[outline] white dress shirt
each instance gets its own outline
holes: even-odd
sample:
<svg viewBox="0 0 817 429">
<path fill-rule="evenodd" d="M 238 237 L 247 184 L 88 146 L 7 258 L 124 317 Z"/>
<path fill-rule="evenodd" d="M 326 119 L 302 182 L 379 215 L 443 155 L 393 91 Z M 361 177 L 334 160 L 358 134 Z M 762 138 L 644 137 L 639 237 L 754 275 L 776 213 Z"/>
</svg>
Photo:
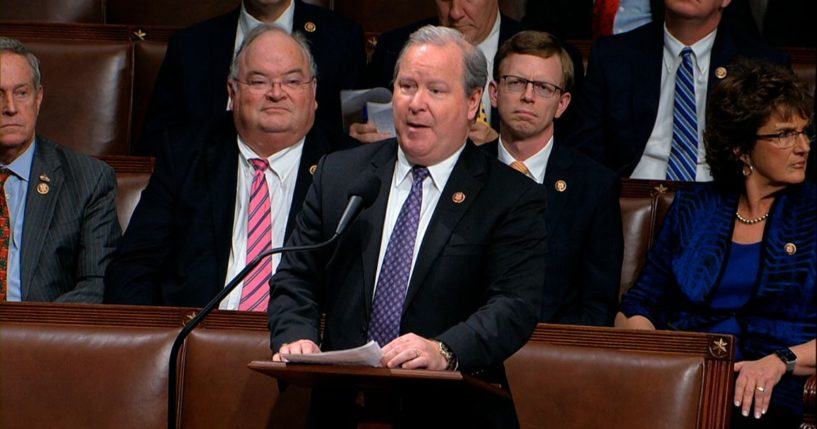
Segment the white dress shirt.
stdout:
<svg viewBox="0 0 817 429">
<path fill-rule="evenodd" d="M 672 143 L 673 116 L 676 74 L 682 62 L 681 51 L 686 47 L 668 32 L 665 24 L 664 29 L 664 44 L 660 96 L 655 125 L 639 162 L 630 178 L 665 180 Z M 696 111 L 698 123 L 698 155 L 695 181 L 704 182 L 712 180 L 709 168 L 705 161 L 705 153 L 703 141 L 703 131 L 705 127 L 705 111 L 710 58 L 717 30 L 690 46 L 693 52 L 693 70 L 695 85 Z"/>
<path fill-rule="evenodd" d="M 294 193 L 304 142 L 304 138 L 298 143 L 266 158 L 271 166 L 266 170 L 265 175 L 269 191 L 272 222 L 272 248 L 283 246 L 286 227 Z M 255 172 L 254 168 L 249 160 L 255 158 L 262 158 L 257 155 L 238 137 L 239 152 L 236 197 L 230 254 L 225 284 L 242 270 L 246 266 L 247 235 L 249 196 Z M 221 302 L 219 309 L 237 310 L 240 303 L 242 283 Z M 272 264 L 273 275 L 280 260 L 280 255 L 274 255 L 263 262 Z"/>
<path fill-rule="evenodd" d="M 234 58 L 244 40 L 245 35 L 255 28 L 263 23 L 248 13 L 246 10 L 243 2 L 241 2 L 240 11 L 236 32 L 233 57 Z M 291 34 L 294 24 L 294 0 L 292 0 L 289 5 L 279 17 L 272 23 L 282 28 Z M 228 95 L 226 110 L 232 110 L 232 99 Z"/>
<path fill-rule="evenodd" d="M 484 108 L 488 123 L 490 124 L 491 118 L 491 102 L 488 89 L 488 84 L 493 78 L 493 64 L 494 58 L 499 47 L 499 41 L 500 23 L 501 19 L 498 11 L 495 22 L 489 34 L 477 47 L 485 56 L 487 61 L 488 77 L 482 96 L 482 104 Z"/>
<path fill-rule="evenodd" d="M 412 167 L 402 150 L 398 147 L 397 159 L 391 183 L 384 222 L 375 280 L 375 291 L 381 268 L 390 237 L 397 221 L 401 209 L 410 193 L 413 181 L 413 177 L 411 173 Z M 409 284 L 424 235 L 441 194 L 460 155 L 465 146 L 463 145 L 450 157 L 435 165 L 427 167 L 430 174 L 423 183 L 423 196 L 419 222 L 414 246 L 409 279 Z"/>
<path fill-rule="evenodd" d="M 506 148 L 500 137 L 498 147 L 498 157 L 499 161 L 509 166 L 515 161 L 520 161 L 526 166 L 533 177 L 531 178 L 539 184 L 543 184 L 546 171 L 547 164 L 553 148 L 553 135 L 546 145 L 539 151 L 525 160 L 516 160 Z"/>
</svg>

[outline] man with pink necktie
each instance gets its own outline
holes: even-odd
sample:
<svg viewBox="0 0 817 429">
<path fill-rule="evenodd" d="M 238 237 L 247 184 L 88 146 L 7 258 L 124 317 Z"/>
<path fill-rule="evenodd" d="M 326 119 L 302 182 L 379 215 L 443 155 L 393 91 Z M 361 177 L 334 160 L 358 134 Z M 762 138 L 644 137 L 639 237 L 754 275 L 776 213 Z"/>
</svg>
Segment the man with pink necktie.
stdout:
<svg viewBox="0 0 817 429">
<path fill-rule="evenodd" d="M 344 144 L 330 141 L 313 126 L 316 106 L 316 66 L 304 39 L 289 34 L 278 26 L 263 25 L 248 33 L 232 65 L 226 88 L 234 103 L 233 110 L 214 123 L 166 133 L 155 171 L 136 209 L 122 241 L 106 274 L 105 303 L 201 307 L 214 297 L 225 284 L 262 251 L 282 245 L 292 229 L 320 157 Z M 255 269 L 220 305 L 221 310 L 266 311 L 269 292 L 269 280 L 280 258 L 272 256 Z"/>
</svg>

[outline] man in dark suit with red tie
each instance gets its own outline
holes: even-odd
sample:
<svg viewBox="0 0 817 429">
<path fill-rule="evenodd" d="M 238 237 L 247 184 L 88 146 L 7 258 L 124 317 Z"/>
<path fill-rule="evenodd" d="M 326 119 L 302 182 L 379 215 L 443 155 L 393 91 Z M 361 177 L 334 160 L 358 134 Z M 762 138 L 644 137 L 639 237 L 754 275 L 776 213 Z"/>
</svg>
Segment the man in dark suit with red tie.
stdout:
<svg viewBox="0 0 817 429">
<path fill-rule="evenodd" d="M 507 388 L 502 362 L 526 342 L 537 322 L 543 285 L 545 248 L 544 193 L 538 186 L 467 142 L 468 131 L 477 114 L 487 73 L 485 57 L 453 29 L 427 26 L 413 34 L 400 57 L 394 89 L 394 119 L 398 138 L 327 156 L 319 166 L 290 245 L 312 244 L 328 239 L 336 227 L 350 190 L 349 175 L 373 175 L 381 181 L 375 204 L 366 209 L 332 248 L 317 253 L 286 253 L 273 280 L 269 311 L 273 359 L 280 360 L 282 353 L 311 353 L 356 347 L 375 339 L 383 349 L 382 365 L 392 368 L 454 370 L 471 373 Z M 400 399 L 395 418 L 407 427 L 430 426 L 429 416 L 436 416 L 433 425 L 451 424 L 455 427 L 514 427 L 517 423 L 511 402 L 474 395 L 461 396 L 409 389 Z M 314 426 L 355 427 L 355 391 L 316 389 L 313 398 Z M 322 336 L 320 318 L 324 311 L 326 323 Z"/>
</svg>

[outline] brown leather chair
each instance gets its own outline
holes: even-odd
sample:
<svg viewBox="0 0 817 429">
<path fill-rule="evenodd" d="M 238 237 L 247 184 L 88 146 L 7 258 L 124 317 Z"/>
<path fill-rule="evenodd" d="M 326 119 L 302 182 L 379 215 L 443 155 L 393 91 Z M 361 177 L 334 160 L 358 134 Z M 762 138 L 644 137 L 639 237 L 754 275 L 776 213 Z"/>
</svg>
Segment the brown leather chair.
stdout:
<svg viewBox="0 0 817 429">
<path fill-rule="evenodd" d="M 134 323 L 142 317 L 112 317 L 110 309 L 103 306 L 57 306 L 53 304 L 1 303 L 0 308 L 0 427 L 7 429 L 22 428 L 112 428 L 117 427 L 166 428 L 168 364 L 169 349 L 178 330 Z M 108 323 L 98 319 L 110 317 Z"/>
<path fill-rule="evenodd" d="M 0 302 L 0 428 L 58 427 L 65 428 L 167 428 L 167 392 L 170 348 L 182 325 L 194 315 L 195 309 L 159 307 Z M 286 404 L 291 408 L 274 411 L 279 393 L 275 380 L 247 368 L 249 361 L 271 357 L 265 314 L 215 311 L 189 338 L 180 356 L 179 377 L 179 414 L 183 428 L 240 427 L 245 428 L 284 427 L 302 427 L 308 403 L 305 394 Z"/>
<path fill-rule="evenodd" d="M 135 62 L 134 85 L 132 109 L 132 115 L 131 154 L 140 153 L 142 127 L 154 89 L 156 79 L 167 49 L 167 40 L 149 39 L 135 44 Z"/>
<path fill-rule="evenodd" d="M 684 186 L 683 184 L 664 181 L 627 179 L 622 179 L 620 202 L 622 218 L 622 229 L 624 240 L 624 251 L 621 276 L 620 296 L 633 286 L 645 264 L 647 252 L 652 246 L 663 224 L 663 219 L 674 198 L 674 189 Z"/>
<path fill-rule="evenodd" d="M 22 38 L 23 43 L 40 59 L 43 85 L 45 93 L 37 126 L 37 133 L 55 142 L 80 152 L 92 155 L 119 154 L 124 155 L 129 153 L 130 127 L 130 108 L 132 87 L 133 59 L 132 45 L 130 41 L 95 41 Z"/>
<path fill-rule="evenodd" d="M 103 156 L 99 158 L 106 162 L 114 168 L 116 174 L 117 184 L 117 192 L 115 201 L 118 219 L 123 232 L 125 231 L 133 213 L 141 197 L 142 191 L 146 188 L 153 170 L 154 164 L 154 159 L 150 157 L 120 156 Z"/>
<path fill-rule="evenodd" d="M 564 429 L 603 428 L 654 429 L 667 428 L 714 429 L 728 427 L 733 392 L 732 367 L 734 360 L 734 341 L 731 336 L 696 333 L 655 331 L 635 331 L 606 328 L 540 324 L 527 344 L 504 363 L 521 429 L 558 427 Z"/>
<path fill-rule="evenodd" d="M 103 23 L 105 12 L 105 0 L 27 0 L 23 1 L 3 0 L 0 4 L 0 21 L 58 22 L 71 23 Z"/>
<path fill-rule="evenodd" d="M 247 368 L 248 363 L 255 360 L 269 360 L 271 355 L 265 314 L 243 314 L 247 318 L 257 319 L 252 326 L 239 330 L 227 326 L 215 330 L 213 324 L 209 324 L 207 329 L 198 329 L 191 334 L 186 343 L 185 361 L 181 384 L 180 428 L 193 428 L 235 427 L 240 428 L 305 427 L 309 400 L 309 389 L 290 386 L 284 391 L 285 395 L 280 395 L 277 380 Z M 283 403 L 277 406 L 280 396 Z"/>
</svg>

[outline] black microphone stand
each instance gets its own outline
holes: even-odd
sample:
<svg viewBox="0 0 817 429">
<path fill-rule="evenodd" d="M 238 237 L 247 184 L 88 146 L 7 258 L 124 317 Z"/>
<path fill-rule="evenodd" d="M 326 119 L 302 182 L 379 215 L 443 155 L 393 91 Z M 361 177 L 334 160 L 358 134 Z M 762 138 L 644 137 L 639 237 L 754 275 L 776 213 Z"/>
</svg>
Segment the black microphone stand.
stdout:
<svg viewBox="0 0 817 429">
<path fill-rule="evenodd" d="M 261 253 L 247 265 L 206 305 L 185 325 L 175 339 L 170 352 L 168 390 L 168 429 L 176 429 L 176 417 L 177 373 L 178 355 L 182 345 L 187 337 L 220 303 L 244 278 L 266 258 L 274 254 L 285 251 L 290 252 L 314 250 L 329 245 L 339 237 L 340 233 L 336 232 L 330 239 L 320 243 L 308 245 L 289 247 L 281 247 L 267 250 Z"/>
</svg>

